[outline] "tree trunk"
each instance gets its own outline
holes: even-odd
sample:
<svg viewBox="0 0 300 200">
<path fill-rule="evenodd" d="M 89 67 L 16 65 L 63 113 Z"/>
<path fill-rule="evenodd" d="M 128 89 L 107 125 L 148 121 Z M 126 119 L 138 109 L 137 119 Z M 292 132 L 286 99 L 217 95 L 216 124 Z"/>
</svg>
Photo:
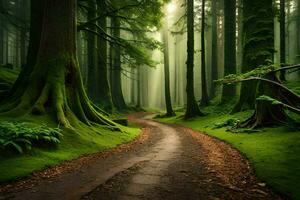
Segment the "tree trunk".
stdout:
<svg viewBox="0 0 300 200">
<path fill-rule="evenodd" d="M 111 80 L 112 99 L 113 103 L 117 110 L 123 110 L 127 108 L 124 98 L 122 90 L 121 79 L 121 70 L 122 72 L 121 65 L 121 52 L 120 47 L 116 44 L 114 44 L 112 49 L 112 68 L 113 66 Z M 116 27 L 113 30 L 113 36 L 117 38 L 120 38 L 120 29 L 117 27 L 120 27 L 120 20 L 116 17 L 114 17 L 110 20 L 112 20 L 112 27 Z"/>
<path fill-rule="evenodd" d="M 200 104 L 203 106 L 207 106 L 209 103 L 208 93 L 207 88 L 207 81 L 206 76 L 207 78 L 206 71 L 206 57 L 205 38 L 205 0 L 202 0 L 202 9 L 201 34 L 201 81 L 202 95 Z"/>
<path fill-rule="evenodd" d="M 297 15 L 296 13 L 297 19 L 297 33 L 300 33 L 300 0 L 297 0 Z M 296 57 L 297 63 L 300 63 L 300 34 L 297 34 L 297 53 Z"/>
<path fill-rule="evenodd" d="M 78 126 L 80 121 L 87 125 L 94 123 L 104 124 L 110 126 L 115 126 L 115 124 L 97 112 L 95 108 L 91 104 L 85 92 L 82 81 L 76 54 L 76 0 L 43 0 L 33 0 L 33 8 L 38 8 L 36 13 L 31 15 L 32 21 L 36 20 L 42 24 L 35 22 L 31 25 L 31 31 L 40 30 L 40 34 L 31 32 L 31 39 L 36 34 L 37 38 L 30 42 L 31 46 L 29 57 L 30 61 L 26 64 L 36 63 L 33 66 L 26 65 L 19 78 L 20 82 L 15 84 L 15 88 L 20 92 L 14 93 L 2 104 L 0 110 L 2 115 L 16 117 L 30 113 L 34 115 L 44 115 L 42 114 L 54 115 L 58 123 L 67 127 Z M 39 15 L 44 11 L 40 21 L 34 15 Z M 35 57 L 32 53 L 36 51 Z"/>
<path fill-rule="evenodd" d="M 226 76 L 230 74 L 236 74 L 236 0 L 228 0 L 224 1 L 224 11 L 225 31 L 224 50 L 224 76 Z M 232 84 L 233 85 L 224 85 L 223 87 L 221 103 L 225 103 L 229 101 L 236 96 L 236 85 Z"/>
<path fill-rule="evenodd" d="M 281 67 L 284 67 L 286 63 L 286 22 L 285 24 L 286 20 L 285 5 L 285 0 L 280 0 L 280 59 Z M 285 72 L 286 71 L 281 71 L 280 75 L 280 79 L 283 81 L 286 81 Z"/>
<path fill-rule="evenodd" d="M 273 60 L 274 46 L 274 20 L 273 7 L 272 0 L 267 0 L 263 1 L 259 0 L 244 0 L 243 3 L 243 46 L 243 58 L 242 73 L 245 73 L 254 69 L 262 65 L 270 64 L 268 63 Z M 255 101 L 257 88 L 257 83 L 258 82 L 254 81 L 250 83 L 242 83 L 240 95 L 239 99 L 232 111 L 232 113 L 240 112 L 244 108 L 254 108 Z"/>
<path fill-rule="evenodd" d="M 210 97 L 211 99 L 215 97 L 216 95 L 216 87 L 214 83 L 214 81 L 218 79 L 218 47 L 217 42 L 218 38 L 217 17 L 217 2 L 218 1 L 214 0 L 211 3 L 212 21 L 212 34 L 211 55 L 212 59 L 211 68 L 211 88 Z"/>
<path fill-rule="evenodd" d="M 269 0 L 262 1 L 260 0 L 246 0 L 244 3 L 244 19 L 248 19 L 244 21 L 244 61 L 245 61 L 243 66 L 248 66 L 252 67 L 264 65 L 273 60 L 274 46 L 274 24 L 273 1 Z M 272 125 L 285 122 L 289 119 L 283 110 L 283 106 L 279 105 L 273 105 L 272 103 L 263 101 L 255 101 L 255 95 L 253 101 L 255 103 L 255 111 L 252 117 L 242 123 L 242 127 L 248 127 L 253 128 Z M 259 82 L 258 87 L 258 92 L 256 89 L 257 82 L 250 84 L 243 84 L 241 99 L 246 95 L 250 101 L 249 94 L 259 95 L 266 95 L 274 99 L 280 100 L 283 99 L 279 90 L 269 83 Z M 270 80 L 277 82 L 280 82 L 275 73 L 269 73 L 264 77 Z"/>
<path fill-rule="evenodd" d="M 90 100 L 91 99 L 95 102 L 96 102 L 97 90 L 97 76 L 99 72 L 98 73 L 97 52 L 97 36 L 93 33 L 87 33 L 87 46 L 88 74 L 87 89 Z M 94 19 L 97 15 L 96 14 L 96 0 L 91 0 L 89 1 L 88 2 L 88 12 L 87 19 L 90 20 Z M 96 31 L 96 27 L 92 26 L 88 28 L 93 31 Z"/>
<path fill-rule="evenodd" d="M 0 14 L 0 65 L 4 64 L 4 50 L 3 52 L 4 46 L 4 20 L 2 14 Z M 3 9 L 3 0 L 0 0 L 0 9 Z"/>
<path fill-rule="evenodd" d="M 164 52 L 164 70 L 165 80 L 164 78 L 165 84 L 165 96 L 166 112 L 167 110 L 166 116 L 174 116 L 175 114 L 175 112 L 173 111 L 171 99 L 170 88 L 170 81 L 169 62 L 169 48 L 168 27 L 168 23 L 167 19 L 165 19 L 165 23 L 163 33 Z"/>
<path fill-rule="evenodd" d="M 187 63 L 187 75 L 186 73 L 187 81 L 186 89 L 187 97 L 187 106 L 185 116 L 186 119 L 198 116 L 202 116 L 203 114 L 200 110 L 198 105 L 195 99 L 194 92 L 194 0 L 187 0 Z"/>
<path fill-rule="evenodd" d="M 105 39 L 98 37 L 98 66 L 97 81 L 97 85 L 96 102 L 100 104 L 104 109 L 108 111 L 112 111 L 113 107 L 111 92 L 111 91 L 108 79 L 108 75 L 107 54 L 107 42 Z M 105 12 L 106 12 L 106 4 L 103 0 L 97 1 L 98 5 L 98 10 L 99 15 L 100 15 Z M 98 21 L 99 28 L 100 27 L 104 30 L 106 30 L 107 24 L 107 20 L 105 16 Z"/>
</svg>

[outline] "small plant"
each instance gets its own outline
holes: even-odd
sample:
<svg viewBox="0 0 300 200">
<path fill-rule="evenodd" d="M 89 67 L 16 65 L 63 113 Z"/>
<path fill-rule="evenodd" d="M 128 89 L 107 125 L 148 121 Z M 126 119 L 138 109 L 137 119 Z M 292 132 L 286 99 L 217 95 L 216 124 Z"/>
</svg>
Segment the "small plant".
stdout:
<svg viewBox="0 0 300 200">
<path fill-rule="evenodd" d="M 51 128 L 45 125 L 43 125 L 32 127 L 29 123 L 21 122 L 11 122 L 5 121 L 0 123 L 0 148 L 5 149 L 13 149 L 22 154 L 26 149 L 28 151 L 32 149 L 33 144 L 37 142 L 43 142 L 51 144 L 56 144 L 60 143 L 60 138 L 62 135 L 59 128 Z"/>
</svg>

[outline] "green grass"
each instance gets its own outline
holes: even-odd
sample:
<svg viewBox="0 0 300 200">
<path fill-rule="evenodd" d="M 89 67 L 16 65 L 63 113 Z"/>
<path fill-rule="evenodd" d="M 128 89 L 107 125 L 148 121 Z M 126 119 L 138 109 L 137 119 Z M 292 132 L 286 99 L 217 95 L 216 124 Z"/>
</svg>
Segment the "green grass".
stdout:
<svg viewBox="0 0 300 200">
<path fill-rule="evenodd" d="M 253 165 L 259 178 L 265 182 L 277 191 L 284 194 L 293 199 L 300 199 L 300 131 L 293 131 L 285 127 L 269 128 L 263 129 L 263 132 L 253 133 L 249 134 L 245 133 L 234 133 L 226 132 L 226 128 L 217 129 L 213 129 L 214 124 L 227 121 L 228 119 L 235 118 L 243 119 L 250 115 L 248 111 L 234 115 L 218 115 L 214 114 L 199 118 L 187 121 L 183 121 L 181 117 L 164 118 L 159 120 L 164 122 L 180 124 L 193 129 L 207 134 L 225 141 L 235 147 L 247 157 Z M 177 113 L 179 117 L 182 113 Z"/>
<path fill-rule="evenodd" d="M 140 129 L 135 127 L 122 127 L 124 132 L 111 131 L 100 127 L 98 127 L 93 130 L 82 127 L 75 130 L 68 129 L 64 129 L 61 144 L 56 147 L 40 148 L 35 147 L 31 152 L 21 155 L 4 152 L 0 152 L 0 182 L 7 182 L 25 177 L 31 174 L 32 172 L 44 169 L 48 167 L 56 165 L 66 160 L 70 160 L 78 157 L 82 155 L 94 153 L 115 147 L 119 144 L 129 142 L 139 135 Z M 37 117 L 33 119 L 23 119 L 24 121 L 28 121 L 39 124 L 43 122 L 50 126 L 54 126 L 51 120 L 41 117 Z"/>
</svg>

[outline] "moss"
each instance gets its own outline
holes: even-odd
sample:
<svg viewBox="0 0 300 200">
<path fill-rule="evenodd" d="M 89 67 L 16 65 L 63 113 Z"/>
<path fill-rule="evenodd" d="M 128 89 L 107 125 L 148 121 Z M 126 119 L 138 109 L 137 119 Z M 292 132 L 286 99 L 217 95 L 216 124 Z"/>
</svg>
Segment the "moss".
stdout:
<svg viewBox="0 0 300 200">
<path fill-rule="evenodd" d="M 232 145 L 245 155 L 253 165 L 259 178 L 264 181 L 277 191 L 278 191 L 294 199 L 300 199 L 300 192 L 299 188 L 300 184 L 300 170 L 299 166 L 300 160 L 300 131 L 295 132 L 285 127 L 269 128 L 265 129 L 261 132 L 253 133 L 249 134 L 243 133 L 238 134 L 226 132 L 226 128 L 217 129 L 213 129 L 214 124 L 221 123 L 233 118 L 244 119 L 248 117 L 253 111 L 247 111 L 249 112 L 244 112 L 233 115 L 220 115 L 214 114 L 199 118 L 183 122 L 182 117 L 176 117 L 159 119 L 161 121 L 180 124 L 194 129 L 225 141 Z M 177 113 L 179 116 L 184 114 L 182 113 Z"/>
<path fill-rule="evenodd" d="M 133 127 L 122 127 L 123 132 L 111 131 L 100 126 L 91 128 L 87 126 L 80 126 L 75 130 L 64 128 L 63 131 L 63 137 L 60 144 L 55 148 L 48 148 L 34 147 L 30 153 L 22 155 L 10 154 L 6 152 L 0 152 L 0 182 L 10 181 L 25 177 L 35 171 L 44 169 L 50 166 L 54 166 L 64 161 L 73 159 L 85 154 L 94 153 L 115 147 L 119 144 L 129 142 L 139 135 L 140 129 Z M 28 116 L 24 116 L 23 118 L 19 118 L 18 120 L 37 124 L 44 123 L 52 127 L 56 127 L 56 123 L 50 118 L 46 116 L 36 116 L 28 118 Z M 5 118 L 5 120 L 15 120 L 13 119 Z"/>
</svg>

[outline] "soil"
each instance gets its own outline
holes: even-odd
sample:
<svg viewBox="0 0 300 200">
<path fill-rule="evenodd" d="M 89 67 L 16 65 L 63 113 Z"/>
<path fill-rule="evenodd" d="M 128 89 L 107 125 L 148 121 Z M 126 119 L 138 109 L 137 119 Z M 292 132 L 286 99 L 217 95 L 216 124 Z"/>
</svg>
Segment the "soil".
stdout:
<svg viewBox="0 0 300 200">
<path fill-rule="evenodd" d="M 0 186 L 0 199 L 68 199 L 72 200 L 79 199 L 95 199 L 100 200 L 127 199 L 176 200 L 203 199 L 207 200 L 230 199 L 267 199 L 274 200 L 283 198 L 276 194 L 264 183 L 258 180 L 249 162 L 236 150 L 226 143 L 206 135 L 178 125 L 169 125 L 153 121 L 151 115 L 144 113 L 129 115 L 129 120 L 143 127 L 141 136 L 131 143 L 122 145 L 112 150 L 79 158 L 75 160 L 63 163 L 59 166 L 37 173 L 25 180 Z"/>
</svg>

